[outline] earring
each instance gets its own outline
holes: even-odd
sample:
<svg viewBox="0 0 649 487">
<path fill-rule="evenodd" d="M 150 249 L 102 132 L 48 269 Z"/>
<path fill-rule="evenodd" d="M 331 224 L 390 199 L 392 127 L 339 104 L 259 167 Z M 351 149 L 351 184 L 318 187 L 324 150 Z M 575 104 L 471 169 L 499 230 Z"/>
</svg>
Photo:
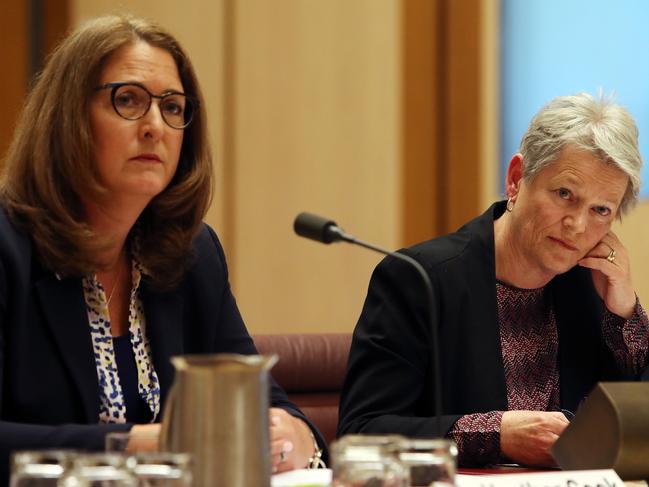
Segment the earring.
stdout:
<svg viewBox="0 0 649 487">
<path fill-rule="evenodd" d="M 508 212 L 512 212 L 514 207 L 514 202 L 510 196 L 507 201 L 506 209 Z"/>
</svg>

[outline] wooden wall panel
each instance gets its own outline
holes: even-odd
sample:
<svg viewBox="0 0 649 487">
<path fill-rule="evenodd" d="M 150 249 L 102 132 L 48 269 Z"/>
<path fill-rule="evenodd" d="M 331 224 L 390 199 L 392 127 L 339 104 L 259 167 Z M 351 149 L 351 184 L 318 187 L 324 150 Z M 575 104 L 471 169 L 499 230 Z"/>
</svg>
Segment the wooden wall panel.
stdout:
<svg viewBox="0 0 649 487">
<path fill-rule="evenodd" d="M 445 190 L 440 172 L 445 167 L 441 156 L 445 139 L 443 110 L 445 79 L 440 74 L 440 68 L 444 63 L 444 41 L 443 2 L 432 2 L 428 0 L 414 0 L 401 3 L 402 9 L 402 146 L 403 196 L 402 207 L 403 231 L 402 244 L 408 246 L 440 234 L 442 230 L 443 206 L 445 202 Z"/>
<path fill-rule="evenodd" d="M 43 0 L 43 28 L 42 43 L 43 55 L 45 58 L 62 39 L 70 28 L 71 24 L 70 0 Z"/>
<path fill-rule="evenodd" d="M 294 236 L 291 222 L 299 211 L 311 211 L 333 217 L 344 227 L 364 238 L 394 249 L 401 241 L 400 100 L 400 2 L 389 0 L 274 1 L 250 0 L 236 3 L 235 119 L 235 248 L 235 288 L 248 325 L 253 330 L 319 331 L 351 331 L 359 315 L 372 268 L 380 258 L 367 251 L 342 245 L 324 246 Z"/>
<path fill-rule="evenodd" d="M 403 154 L 402 169 L 404 173 L 403 218 L 404 242 L 409 244 L 453 231 L 481 212 L 497 197 L 498 159 L 498 32 L 499 2 L 495 0 L 447 0 L 425 1 L 412 0 L 403 3 L 403 67 L 402 71 L 403 81 Z"/>
<path fill-rule="evenodd" d="M 479 212 L 487 209 L 496 199 L 502 199 L 502 193 L 499 189 L 504 177 L 500 169 L 500 31 L 500 0 L 484 0 L 481 7 L 480 24 L 479 58 L 480 66 L 480 103 L 481 107 L 479 125 L 480 129 L 479 138 L 480 153 L 478 174 L 480 174 L 479 183 L 480 187 Z"/>
<path fill-rule="evenodd" d="M 628 249 L 631 265 L 631 274 L 635 289 L 646 311 L 649 307 L 649 244 L 649 226 L 647 223 L 649 220 L 649 201 L 643 199 L 632 212 L 621 221 L 614 225 L 613 230 Z"/>
<path fill-rule="evenodd" d="M 29 46 L 28 41 L 28 19 L 27 2 L 20 0 L 8 0 L 7 4 L 3 4 L 2 15 L 0 15 L 0 64 L 3 68 L 0 78 L 0 91 L 3 95 L 2 112 L 0 119 L 0 157 L 4 157 L 13 133 L 16 118 L 22 106 L 26 91 L 29 68 L 28 61 Z"/>
<path fill-rule="evenodd" d="M 4 97 L 2 118 L 0 116 L 0 157 L 4 155 L 12 137 L 16 120 L 23 103 L 31 77 L 42 67 L 42 60 L 63 35 L 69 24 L 69 0 L 49 0 L 45 2 L 16 0 L 7 0 L 0 18 L 0 62 L 3 67 L 3 74 L 0 78 L 0 91 Z"/>
<path fill-rule="evenodd" d="M 443 155 L 446 193 L 445 217 L 443 223 L 445 233 L 454 230 L 479 213 L 480 209 L 481 149 L 480 141 L 481 103 L 481 85 L 482 77 L 480 55 L 482 0 L 449 0 L 446 4 L 446 65 L 443 72 L 446 78 L 445 109 L 445 123 L 446 151 Z"/>
</svg>

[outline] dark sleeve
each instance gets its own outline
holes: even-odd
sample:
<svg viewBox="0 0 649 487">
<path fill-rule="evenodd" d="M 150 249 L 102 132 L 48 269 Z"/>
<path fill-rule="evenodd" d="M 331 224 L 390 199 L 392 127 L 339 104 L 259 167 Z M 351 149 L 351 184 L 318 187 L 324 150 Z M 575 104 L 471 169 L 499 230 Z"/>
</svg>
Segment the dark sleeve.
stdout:
<svg viewBox="0 0 649 487">
<path fill-rule="evenodd" d="M 603 312 L 602 329 L 605 342 L 613 354 L 619 368 L 634 376 L 638 375 L 646 364 L 649 341 L 649 320 L 645 311 L 642 307 L 637 297 L 633 315 L 628 320 L 616 315 L 603 306 Z"/>
<path fill-rule="evenodd" d="M 401 434 L 411 437 L 436 437 L 436 428 L 431 367 L 430 328 L 423 284 L 420 277 L 412 267 L 392 257 L 387 257 L 376 268 L 371 278 L 367 297 L 353 336 L 347 372 L 341 395 L 338 436 L 352 433 Z M 442 434 L 446 434 L 460 415 L 443 415 L 441 419 Z M 433 314 L 435 326 L 439 326 L 439 305 L 436 289 Z"/>
<path fill-rule="evenodd" d="M 503 415 L 503 411 L 492 411 L 490 412 L 465 415 L 459 418 L 446 435 L 455 442 L 458 449 L 458 465 L 464 467 L 470 467 L 499 464 L 503 458 L 500 449 L 500 429 Z"/>
<path fill-rule="evenodd" d="M 71 424 L 54 426 L 19 423 L 0 420 L 0 485 L 6 485 L 9 477 L 9 459 L 11 452 L 18 450 L 52 448 L 68 448 L 90 450 L 104 450 L 104 436 L 111 431 L 129 431 L 133 424 L 95 424 L 91 425 Z M 0 405 L 4 402 L 4 395 L 5 335 L 7 304 L 10 294 L 4 267 L 0 262 Z M 38 388 L 38 383 L 33 385 Z"/>
<path fill-rule="evenodd" d="M 219 258 L 225 271 L 225 284 L 221 301 L 221 316 L 217 321 L 222 328 L 222 332 L 218 334 L 218 342 L 214 348 L 219 352 L 247 354 L 258 354 L 253 341 L 246 328 L 231 290 L 229 282 L 225 254 L 216 234 L 208 227 L 211 238 L 218 251 Z M 305 421 L 313 433 L 319 447 L 324 450 L 326 463 L 328 457 L 326 443 L 322 435 L 297 406 L 289 400 L 284 390 L 276 382 L 271 375 L 271 395 L 270 402 L 272 407 L 282 408 L 293 416 Z"/>
</svg>

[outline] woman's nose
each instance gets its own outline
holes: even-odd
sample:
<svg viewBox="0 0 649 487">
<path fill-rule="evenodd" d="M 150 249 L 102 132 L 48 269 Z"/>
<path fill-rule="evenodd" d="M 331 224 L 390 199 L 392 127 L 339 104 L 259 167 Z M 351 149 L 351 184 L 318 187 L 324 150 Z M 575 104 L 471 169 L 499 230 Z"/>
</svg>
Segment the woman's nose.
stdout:
<svg viewBox="0 0 649 487">
<path fill-rule="evenodd" d="M 587 220 L 587 210 L 582 209 L 580 208 L 570 213 L 564 217 L 563 221 L 564 225 L 570 228 L 573 232 L 578 233 L 582 233 L 586 230 Z"/>
<path fill-rule="evenodd" d="M 162 134 L 165 128 L 165 122 L 162 116 L 159 105 L 153 102 L 146 114 L 140 119 L 140 133 L 142 137 L 158 139 Z"/>
</svg>

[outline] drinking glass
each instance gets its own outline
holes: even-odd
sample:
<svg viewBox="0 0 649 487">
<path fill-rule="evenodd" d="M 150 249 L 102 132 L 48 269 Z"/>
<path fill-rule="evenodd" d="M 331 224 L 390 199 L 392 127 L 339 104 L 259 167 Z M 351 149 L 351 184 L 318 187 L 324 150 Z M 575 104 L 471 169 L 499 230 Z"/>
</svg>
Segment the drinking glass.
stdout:
<svg viewBox="0 0 649 487">
<path fill-rule="evenodd" d="M 399 458 L 403 466 L 409 470 L 410 486 L 452 487 L 455 482 L 457 447 L 453 441 L 445 439 L 403 439 L 400 444 L 399 453 Z"/>
<path fill-rule="evenodd" d="M 405 487 L 409 485 L 408 470 L 401 464 L 398 453 L 402 442 L 406 438 L 396 435 L 378 436 L 362 435 L 347 435 L 331 444 L 332 482 L 333 487 Z"/>
<path fill-rule="evenodd" d="M 87 453 L 74 456 L 69 467 L 59 482 L 59 486 L 64 487 L 137 487 L 137 480 L 134 471 L 136 461 L 134 457 L 116 453 Z"/>
<path fill-rule="evenodd" d="M 75 452 L 67 450 L 43 450 L 41 451 L 21 451 L 13 453 L 11 457 L 11 464 L 10 487 L 56 487 L 57 483 L 70 463 L 71 455 Z"/>
<path fill-rule="evenodd" d="M 127 450 L 128 444 L 130 440 L 130 432 L 112 432 L 105 435 L 105 452 L 120 452 L 125 453 Z"/>
<path fill-rule="evenodd" d="M 190 455 L 181 453 L 154 452 L 156 453 L 143 453 L 135 455 L 136 463 L 134 471 L 140 485 L 148 487 L 191 487 L 192 483 L 192 464 Z"/>
<path fill-rule="evenodd" d="M 157 451 L 159 446 L 158 443 L 159 438 L 157 434 L 150 434 L 140 433 L 136 436 L 127 431 L 125 432 L 115 432 L 107 433 L 105 437 L 105 452 L 119 452 L 124 453 L 137 451 L 141 449 L 148 451 Z"/>
</svg>

